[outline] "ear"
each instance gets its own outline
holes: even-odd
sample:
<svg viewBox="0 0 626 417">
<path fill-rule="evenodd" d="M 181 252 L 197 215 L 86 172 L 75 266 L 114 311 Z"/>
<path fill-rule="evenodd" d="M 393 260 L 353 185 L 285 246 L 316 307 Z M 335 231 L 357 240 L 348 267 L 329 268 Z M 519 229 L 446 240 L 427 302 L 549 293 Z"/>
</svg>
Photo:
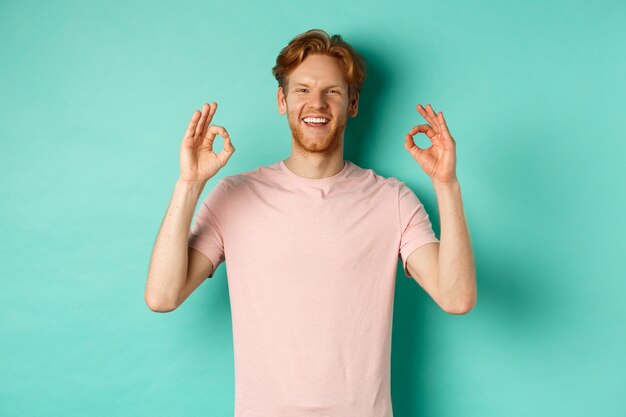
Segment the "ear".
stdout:
<svg viewBox="0 0 626 417">
<path fill-rule="evenodd" d="M 348 112 L 351 117 L 355 118 L 358 112 L 358 108 L 359 94 L 358 92 L 353 99 L 350 102 L 348 106 Z"/>
<path fill-rule="evenodd" d="M 279 87 L 277 93 L 277 100 L 278 110 L 279 114 L 284 115 L 287 111 L 286 98 L 283 91 L 282 87 Z"/>
</svg>

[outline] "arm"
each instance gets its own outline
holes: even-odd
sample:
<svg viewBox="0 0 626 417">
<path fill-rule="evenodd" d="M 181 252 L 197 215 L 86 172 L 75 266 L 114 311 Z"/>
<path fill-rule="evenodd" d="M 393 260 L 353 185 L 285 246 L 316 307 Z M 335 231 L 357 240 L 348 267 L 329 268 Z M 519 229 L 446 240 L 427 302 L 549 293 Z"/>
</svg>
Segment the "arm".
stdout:
<svg viewBox="0 0 626 417">
<path fill-rule="evenodd" d="M 476 276 L 473 254 L 462 203 L 460 186 L 456 176 L 455 168 L 456 164 L 455 143 L 449 132 L 442 112 L 436 115 L 429 104 L 425 109 L 418 104 L 417 109 L 431 123 L 414 127 L 407 136 L 405 147 L 408 151 L 432 179 L 439 206 L 441 222 L 441 234 L 440 243 L 435 245 L 425 245 L 415 250 L 407 260 L 407 265 L 420 284 L 446 312 L 453 314 L 465 314 L 475 306 L 477 299 Z M 419 132 L 426 133 L 433 145 L 425 150 L 415 145 L 411 136 Z"/>
<path fill-rule="evenodd" d="M 211 274 L 213 266 L 205 256 L 187 246 L 190 226 L 194 210 L 203 188 L 204 184 L 192 183 L 178 180 L 176 184 L 171 200 L 155 242 L 151 258 L 145 292 L 145 301 L 151 310 L 161 312 L 171 311 L 178 307 L 187 296 L 204 281 L 205 277 Z"/>
<path fill-rule="evenodd" d="M 214 266 L 209 259 L 196 250 L 188 247 L 189 231 L 194 210 L 198 200 L 207 181 L 217 173 L 226 163 L 235 150 L 225 129 L 210 123 L 217 107 L 216 103 L 204 104 L 202 112 L 196 110 L 193 115 L 181 144 L 180 158 L 181 172 L 155 242 L 150 262 L 144 297 L 145 302 L 152 311 L 167 312 L 175 309 L 212 273 Z M 213 142 L 217 134 L 224 138 L 224 148 L 218 155 L 213 150 Z"/>
<path fill-rule="evenodd" d="M 407 267 L 416 280 L 445 311 L 451 314 L 466 314 L 475 306 L 477 297 L 475 267 L 470 239 L 462 204 L 460 185 L 456 182 L 451 184 L 434 184 L 439 206 L 441 222 L 441 232 L 440 243 L 428 244 L 413 251 L 407 260 Z"/>
</svg>

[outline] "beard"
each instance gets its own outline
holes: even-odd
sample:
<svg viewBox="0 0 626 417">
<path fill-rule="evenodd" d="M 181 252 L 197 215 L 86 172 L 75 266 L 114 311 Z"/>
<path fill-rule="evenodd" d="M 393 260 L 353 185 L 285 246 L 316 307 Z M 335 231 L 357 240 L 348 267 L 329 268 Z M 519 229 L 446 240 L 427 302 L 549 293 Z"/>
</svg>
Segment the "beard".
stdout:
<svg viewBox="0 0 626 417">
<path fill-rule="evenodd" d="M 346 124 L 346 120 L 342 119 L 337 119 L 337 124 L 329 126 L 335 119 L 328 122 L 325 132 L 314 133 L 314 129 L 306 129 L 303 122 L 296 116 L 288 115 L 288 120 L 295 146 L 299 151 L 307 153 L 331 154 L 342 145 L 344 131 Z"/>
</svg>

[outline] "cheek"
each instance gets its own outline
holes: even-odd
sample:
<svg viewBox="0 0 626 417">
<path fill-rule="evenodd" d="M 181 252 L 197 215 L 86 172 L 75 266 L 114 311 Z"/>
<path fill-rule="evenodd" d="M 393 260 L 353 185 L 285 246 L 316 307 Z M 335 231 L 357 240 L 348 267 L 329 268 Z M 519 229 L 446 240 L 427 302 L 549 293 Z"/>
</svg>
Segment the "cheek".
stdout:
<svg viewBox="0 0 626 417">
<path fill-rule="evenodd" d="M 349 114 L 349 110 L 348 106 L 344 103 L 341 103 L 343 104 L 337 106 L 335 112 L 337 115 L 346 116 Z"/>
<path fill-rule="evenodd" d="M 291 102 L 292 103 L 288 103 L 288 107 L 287 108 L 289 113 L 293 115 L 295 116 L 293 117 L 298 117 L 298 115 L 302 113 L 303 106 L 301 103 L 297 103 Z"/>
</svg>

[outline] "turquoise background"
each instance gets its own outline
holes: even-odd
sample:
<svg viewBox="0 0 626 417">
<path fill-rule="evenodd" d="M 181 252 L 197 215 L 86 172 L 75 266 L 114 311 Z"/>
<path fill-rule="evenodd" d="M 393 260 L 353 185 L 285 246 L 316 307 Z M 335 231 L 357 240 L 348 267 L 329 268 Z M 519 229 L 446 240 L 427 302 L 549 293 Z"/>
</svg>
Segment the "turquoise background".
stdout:
<svg viewBox="0 0 626 417">
<path fill-rule="evenodd" d="M 624 413 L 626 331 L 625 193 L 626 4 L 622 1 L 524 1 L 270 2 L 81 2 L 77 1 L 23 2 L 3 0 L 0 4 L 1 99 L 0 308 L 0 416 L 232 416 L 234 399 L 233 348 L 227 281 L 223 265 L 176 311 L 162 315 L 148 310 L 143 295 L 150 253 L 177 178 L 179 144 L 191 114 L 206 101 L 220 104 L 214 122 L 227 128 L 237 150 L 225 168 L 209 181 L 202 197 L 222 178 L 286 158 L 291 150 L 287 120 L 278 114 L 275 99 L 277 85 L 270 72 L 277 54 L 295 35 L 314 27 L 341 34 L 368 58 L 371 73 L 362 91 L 359 116 L 348 124 L 345 159 L 405 181 L 425 203 L 438 236 L 441 224 L 432 183 L 403 148 L 404 134 L 415 124 L 425 123 L 414 105 L 429 103 L 444 112 L 457 145 L 458 173 L 475 253 L 478 281 L 478 305 L 467 315 L 448 315 L 398 269 L 393 331 L 392 392 L 395 417 L 616 416 Z M 428 146 L 423 135 L 417 145 Z"/>
</svg>

